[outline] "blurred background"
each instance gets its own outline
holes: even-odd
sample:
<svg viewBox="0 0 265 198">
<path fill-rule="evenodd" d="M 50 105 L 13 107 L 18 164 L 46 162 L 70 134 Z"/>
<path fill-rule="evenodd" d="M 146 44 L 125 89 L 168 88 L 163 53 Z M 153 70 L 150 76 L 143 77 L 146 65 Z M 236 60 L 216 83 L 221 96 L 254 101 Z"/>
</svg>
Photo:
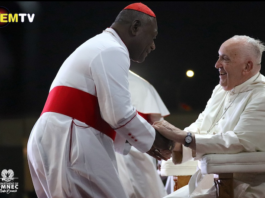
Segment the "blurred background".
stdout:
<svg viewBox="0 0 265 198">
<path fill-rule="evenodd" d="M 50 86 L 57 72 L 64 61 L 76 48 L 88 39 L 98 34 L 111 25 L 120 11 L 127 5 L 136 1 L 110 2 L 69 2 L 30 2 L 0 1 L 0 7 L 4 6 L 12 13 L 35 13 L 34 23 L 29 23 L 26 17 L 25 22 L 12 23 L 0 29 L 0 172 L 4 169 L 13 169 L 16 178 L 14 182 L 20 183 L 17 193 L 0 193 L 0 198 L 5 197 L 29 198 L 36 197 L 29 173 L 26 156 L 26 145 L 31 129 L 38 118 L 46 101 Z M 182 129 L 192 123 L 204 108 L 211 95 L 213 88 L 219 83 L 219 73 L 214 67 L 218 57 L 218 49 L 224 41 L 235 35 L 247 35 L 265 42 L 265 28 L 263 20 L 265 9 L 265 2 L 246 1 L 242 2 L 195 2 L 153 1 L 147 2 L 141 1 L 152 9 L 157 16 L 158 28 L 158 35 L 155 41 L 156 49 L 147 58 L 145 62 L 140 64 L 132 63 L 131 70 L 146 79 L 155 87 L 171 114 L 165 119 Z M 185 73 L 191 69 L 194 73 L 194 77 L 188 77 Z"/>
</svg>

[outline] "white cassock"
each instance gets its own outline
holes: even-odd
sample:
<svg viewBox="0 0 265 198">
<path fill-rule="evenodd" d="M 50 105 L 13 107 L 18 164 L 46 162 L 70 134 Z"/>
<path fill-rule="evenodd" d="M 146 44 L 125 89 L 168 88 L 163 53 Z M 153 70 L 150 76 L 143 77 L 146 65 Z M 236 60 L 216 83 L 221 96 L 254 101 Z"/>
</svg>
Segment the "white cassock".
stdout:
<svg viewBox="0 0 265 198">
<path fill-rule="evenodd" d="M 123 155 L 116 153 L 118 167 L 120 178 L 127 193 L 130 198 L 160 198 L 167 195 L 164 186 L 160 177 L 158 174 L 157 169 L 155 163 L 155 159 L 148 155 L 149 154 L 142 153 L 132 146 L 130 151 L 127 155 Z M 140 114 L 152 124 L 154 122 L 163 119 L 163 117 L 169 115 L 169 112 L 155 89 L 152 85 L 142 78 L 134 73 L 130 71 L 129 74 L 129 90 L 131 94 L 131 100 L 133 105 Z"/>
<path fill-rule="evenodd" d="M 213 153 L 232 153 L 265 151 L 265 95 L 265 77 L 259 73 L 230 91 L 226 91 L 219 85 L 216 86 L 210 99 L 207 104 L 205 110 L 201 113 L 196 121 L 188 127 L 183 130 L 195 133 L 196 143 L 196 159 L 200 160 L 203 155 Z M 265 173 L 234 173 L 234 198 L 252 198 L 254 197 L 265 198 Z M 199 169 L 191 178 L 188 185 L 165 197 L 168 198 L 188 198 L 186 197 L 198 198 L 202 197 L 207 198 L 216 198 L 216 193 L 213 181 L 213 175 L 202 175 Z M 183 146 L 183 157 L 182 162 L 192 159 L 192 150 Z M 201 166 L 199 160 L 198 168 Z"/>
<path fill-rule="evenodd" d="M 129 152 L 130 146 L 126 141 L 142 152 L 149 151 L 155 139 L 155 130 L 148 122 L 139 115 L 131 103 L 129 90 L 128 75 L 130 63 L 129 54 L 127 48 L 118 35 L 113 29 L 107 28 L 104 32 L 88 40 L 76 49 L 63 63 L 53 82 L 42 114 L 34 126 L 30 135 L 27 146 L 29 166 L 35 190 L 39 198 L 53 197 L 68 198 L 90 197 L 99 198 L 127 198 L 118 175 L 115 151 L 124 154 Z"/>
</svg>

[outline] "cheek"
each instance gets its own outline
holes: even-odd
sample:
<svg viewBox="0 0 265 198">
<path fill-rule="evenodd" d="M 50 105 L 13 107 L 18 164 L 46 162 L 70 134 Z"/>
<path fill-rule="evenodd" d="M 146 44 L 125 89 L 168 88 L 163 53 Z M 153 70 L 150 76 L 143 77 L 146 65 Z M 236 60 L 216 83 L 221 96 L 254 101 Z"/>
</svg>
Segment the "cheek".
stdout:
<svg viewBox="0 0 265 198">
<path fill-rule="evenodd" d="M 233 69 L 235 70 L 230 69 L 228 73 L 228 83 L 232 86 L 234 86 L 238 84 L 241 80 L 242 76 L 240 72 L 240 71 Z"/>
<path fill-rule="evenodd" d="M 148 48 L 148 45 L 146 43 L 142 43 L 141 48 L 139 52 L 142 53 L 146 52 Z"/>
<path fill-rule="evenodd" d="M 232 68 L 234 67 L 228 64 L 223 64 L 223 67 L 226 72 L 228 75 L 228 76 L 232 77 L 230 76 L 234 76 L 235 72 L 234 68 Z"/>
</svg>

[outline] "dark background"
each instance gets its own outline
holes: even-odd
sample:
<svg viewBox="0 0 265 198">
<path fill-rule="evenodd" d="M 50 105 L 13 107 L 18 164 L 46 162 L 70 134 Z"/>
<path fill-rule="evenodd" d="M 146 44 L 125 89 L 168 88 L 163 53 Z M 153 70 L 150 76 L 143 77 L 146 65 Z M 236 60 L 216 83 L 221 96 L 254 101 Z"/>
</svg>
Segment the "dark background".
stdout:
<svg viewBox="0 0 265 198">
<path fill-rule="evenodd" d="M 29 174 L 26 156 L 26 145 L 29 134 L 45 103 L 51 83 L 63 62 L 77 47 L 88 39 L 98 34 L 111 25 L 120 11 L 129 4 L 135 1 L 113 2 L 10 2 L 1 1 L 0 6 L 5 6 L 12 13 L 35 13 L 34 23 L 29 23 L 27 19 L 24 23 L 12 23 L 5 27 L 0 29 L 0 172 L 4 169 L 10 169 L 14 171 L 20 185 L 20 192 L 7 194 L 0 193 L 0 197 L 18 198 L 27 197 L 35 197 Z M 149 55 L 144 63 L 140 64 L 132 63 L 131 70 L 138 74 L 153 84 L 171 113 L 178 116 L 176 120 L 174 116 L 171 123 L 186 126 L 193 121 L 199 112 L 203 110 L 214 88 L 219 82 L 219 73 L 214 67 L 218 57 L 218 49 L 224 41 L 235 35 L 247 35 L 265 41 L 265 28 L 264 24 L 265 2 L 167 2 L 163 1 L 151 2 L 142 1 L 153 10 L 157 17 L 159 35 L 155 41 L 156 49 Z M 191 68 L 195 73 L 194 78 L 187 78 L 185 72 Z M 187 112 L 188 117 L 183 116 Z"/>
<path fill-rule="evenodd" d="M 132 63 L 131 70 L 140 75 L 154 85 L 164 102 L 171 112 L 181 111 L 180 102 L 188 105 L 195 111 L 200 111 L 204 109 L 205 105 L 211 94 L 214 87 L 219 81 L 218 71 L 214 67 L 218 54 L 218 49 L 223 42 L 234 35 L 247 35 L 265 41 L 265 28 L 264 24 L 265 2 L 168 2 L 164 1 L 150 2 L 142 1 L 153 10 L 157 17 L 158 27 L 158 35 L 156 41 L 156 50 L 152 52 L 142 64 Z M 11 13 L 35 13 L 34 23 L 13 23 L 4 28 L 0 29 L 1 50 L 0 55 L 0 114 L 2 118 L 33 115 L 39 115 L 45 102 L 51 84 L 59 68 L 63 62 L 77 47 L 88 39 L 98 34 L 111 25 L 117 15 L 122 9 L 134 1 L 126 1 L 122 2 L 38 2 L 28 3 L 2 2 L 1 6 L 7 7 Z M 196 75 L 192 78 L 187 78 L 185 74 L 188 69 L 193 69 Z"/>
</svg>

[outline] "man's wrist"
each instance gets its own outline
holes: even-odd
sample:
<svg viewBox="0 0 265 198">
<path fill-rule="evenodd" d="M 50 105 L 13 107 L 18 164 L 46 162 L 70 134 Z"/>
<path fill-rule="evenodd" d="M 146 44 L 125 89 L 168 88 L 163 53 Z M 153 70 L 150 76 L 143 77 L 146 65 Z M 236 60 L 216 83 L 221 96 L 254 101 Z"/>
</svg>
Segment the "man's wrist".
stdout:
<svg viewBox="0 0 265 198">
<path fill-rule="evenodd" d="M 181 151 L 182 149 L 182 144 L 184 147 L 185 141 L 185 137 L 187 136 L 188 132 L 181 130 L 174 131 L 175 135 L 176 133 L 175 137 L 174 142 L 175 140 L 176 144 L 181 144 Z M 196 143 L 195 134 L 191 133 L 192 137 L 192 141 L 189 146 L 190 149 L 192 149 L 192 156 L 195 157 L 196 155 Z"/>
<path fill-rule="evenodd" d="M 191 132 L 187 132 L 184 140 L 184 146 L 189 147 L 192 142 L 193 141 L 192 134 Z"/>
<path fill-rule="evenodd" d="M 179 130 L 179 129 L 173 133 L 177 134 L 175 136 L 175 140 L 173 141 L 180 143 L 184 145 L 185 143 L 185 137 L 187 136 L 187 132 L 182 130 Z"/>
<path fill-rule="evenodd" d="M 184 145 L 185 143 L 185 137 L 187 136 L 188 132 L 180 130 L 177 134 L 178 134 L 178 139 L 177 137 L 178 140 L 176 141 Z"/>
<path fill-rule="evenodd" d="M 194 150 L 196 150 L 196 141 L 195 136 L 192 132 L 191 134 L 192 140 L 188 147 Z M 183 131 L 182 135 L 183 134 L 182 138 L 181 136 L 182 144 L 185 145 L 185 138 L 187 137 L 188 133 L 189 132 Z"/>
</svg>

